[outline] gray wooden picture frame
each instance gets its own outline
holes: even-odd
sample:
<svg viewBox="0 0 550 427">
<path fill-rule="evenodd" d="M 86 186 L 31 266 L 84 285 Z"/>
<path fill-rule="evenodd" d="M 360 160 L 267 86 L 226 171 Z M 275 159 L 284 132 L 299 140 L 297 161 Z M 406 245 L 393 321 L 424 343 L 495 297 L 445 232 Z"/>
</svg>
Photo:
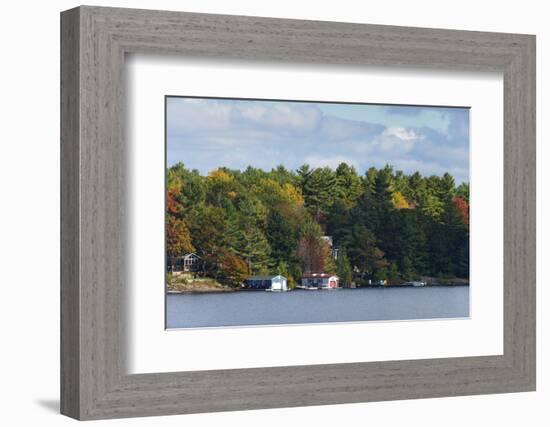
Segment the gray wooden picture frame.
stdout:
<svg viewBox="0 0 550 427">
<path fill-rule="evenodd" d="M 237 410 L 526 391 L 535 389 L 535 36 L 527 35 L 386 26 L 82 6 L 61 13 L 61 413 L 79 420 Z M 175 54 L 190 57 L 267 60 L 352 66 L 373 65 L 461 70 L 486 70 L 504 73 L 504 355 L 436 359 L 128 375 L 125 369 L 126 354 L 125 291 L 127 272 L 125 211 L 126 168 L 124 60 L 127 53 Z"/>
</svg>

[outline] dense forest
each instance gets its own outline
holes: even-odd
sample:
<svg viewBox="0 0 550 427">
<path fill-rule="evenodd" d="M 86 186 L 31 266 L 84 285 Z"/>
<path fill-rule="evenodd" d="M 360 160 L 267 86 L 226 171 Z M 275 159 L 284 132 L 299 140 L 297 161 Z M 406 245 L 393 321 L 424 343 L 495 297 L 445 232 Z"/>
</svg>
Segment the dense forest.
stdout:
<svg viewBox="0 0 550 427">
<path fill-rule="evenodd" d="M 224 285 L 237 286 L 248 276 L 254 274 L 282 274 L 294 285 L 305 272 L 323 272 L 339 274 L 341 286 L 364 285 L 370 280 L 407 281 L 423 276 L 450 278 L 469 278 L 469 184 L 457 185 L 450 174 L 425 177 L 418 172 L 408 175 L 389 166 L 379 169 L 371 168 L 362 176 L 353 167 L 343 163 L 334 170 L 328 167 L 314 168 L 304 165 L 294 171 L 281 166 L 269 171 L 249 167 L 243 171 L 220 168 L 205 176 L 178 163 L 167 170 L 166 222 L 167 259 L 192 252 L 198 254 L 203 261 L 201 274 L 215 279 Z M 324 236 L 331 236 L 333 247 Z"/>
</svg>

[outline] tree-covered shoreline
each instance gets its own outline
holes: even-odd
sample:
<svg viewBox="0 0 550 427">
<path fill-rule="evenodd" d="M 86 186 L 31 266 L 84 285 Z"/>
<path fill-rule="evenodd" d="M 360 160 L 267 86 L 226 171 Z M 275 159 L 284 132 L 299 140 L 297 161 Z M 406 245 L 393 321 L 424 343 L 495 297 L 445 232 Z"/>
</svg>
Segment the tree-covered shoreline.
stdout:
<svg viewBox="0 0 550 427">
<path fill-rule="evenodd" d="M 203 176 L 196 170 L 189 170 L 179 163 L 167 169 L 166 220 L 167 259 L 194 252 L 202 258 L 200 275 L 213 278 L 224 285 L 239 286 L 247 276 L 255 274 L 283 274 L 295 285 L 303 273 L 316 272 L 336 273 L 340 278 L 340 286 L 365 285 L 371 280 L 408 281 L 422 276 L 469 278 L 469 184 L 456 185 L 451 174 L 424 177 L 418 172 L 408 175 L 389 166 L 379 169 L 371 168 L 360 176 L 353 166 L 342 163 L 334 170 L 327 167 L 314 169 L 305 164 L 294 172 L 282 166 L 268 171 L 250 167 L 243 171 L 219 168 Z"/>
</svg>

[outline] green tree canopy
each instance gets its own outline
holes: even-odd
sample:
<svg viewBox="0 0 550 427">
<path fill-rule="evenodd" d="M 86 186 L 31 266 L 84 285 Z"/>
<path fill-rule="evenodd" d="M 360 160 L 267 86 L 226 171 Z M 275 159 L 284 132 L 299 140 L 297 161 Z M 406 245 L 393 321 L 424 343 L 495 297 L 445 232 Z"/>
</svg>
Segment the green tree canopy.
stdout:
<svg viewBox="0 0 550 427">
<path fill-rule="evenodd" d="M 354 282 L 360 285 L 376 279 L 410 280 L 416 277 L 442 275 L 468 278 L 469 273 L 469 183 L 456 183 L 451 174 L 423 176 L 418 172 L 408 175 L 387 165 L 382 168 L 370 168 L 361 176 L 352 165 L 342 163 L 334 170 L 327 167 L 313 168 L 306 164 L 294 171 L 280 165 L 270 171 L 249 167 L 242 171 L 219 167 L 205 176 L 179 163 L 167 169 L 166 186 L 166 232 L 167 254 L 173 257 L 196 251 L 203 261 L 204 273 L 233 286 L 249 274 L 276 273 L 287 275 L 289 282 L 297 281 L 303 272 L 337 272 L 344 287 Z"/>
</svg>

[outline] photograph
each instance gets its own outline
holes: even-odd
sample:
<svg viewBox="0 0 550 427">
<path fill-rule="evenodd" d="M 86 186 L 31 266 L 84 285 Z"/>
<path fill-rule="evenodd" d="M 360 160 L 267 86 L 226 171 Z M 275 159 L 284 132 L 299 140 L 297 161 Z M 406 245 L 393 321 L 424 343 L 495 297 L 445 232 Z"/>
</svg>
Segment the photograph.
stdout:
<svg viewBox="0 0 550 427">
<path fill-rule="evenodd" d="M 165 96 L 166 173 L 165 225 L 166 271 L 166 328 L 188 328 L 401 320 L 469 317 L 469 108 L 249 99 Z"/>
</svg>

